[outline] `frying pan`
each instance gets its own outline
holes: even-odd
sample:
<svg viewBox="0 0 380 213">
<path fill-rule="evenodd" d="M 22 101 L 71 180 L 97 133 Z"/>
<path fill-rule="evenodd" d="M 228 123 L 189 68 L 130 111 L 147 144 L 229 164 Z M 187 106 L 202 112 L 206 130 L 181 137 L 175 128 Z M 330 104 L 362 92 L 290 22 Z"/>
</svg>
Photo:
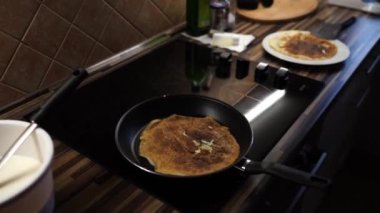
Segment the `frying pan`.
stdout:
<svg viewBox="0 0 380 213">
<path fill-rule="evenodd" d="M 286 166 L 281 164 L 269 162 L 257 162 L 246 158 L 247 154 L 253 146 L 254 139 L 252 129 L 247 119 L 240 112 L 230 105 L 216 99 L 200 95 L 163 95 L 165 96 L 155 97 L 142 102 L 136 105 L 123 114 L 117 125 L 115 133 L 116 144 L 118 149 L 125 159 L 135 166 L 151 174 L 171 178 L 194 178 L 202 176 L 214 175 L 235 166 L 244 173 L 249 175 L 265 173 L 282 178 L 304 185 L 316 187 L 326 187 L 330 182 L 328 179 Z M 153 120 L 167 117 L 173 114 L 201 117 L 210 116 L 228 128 L 240 146 L 240 153 L 238 158 L 234 164 L 214 172 L 195 176 L 184 176 L 159 173 L 155 171 L 153 166 L 144 158 L 139 155 L 139 138 L 142 131 L 149 122 Z"/>
</svg>

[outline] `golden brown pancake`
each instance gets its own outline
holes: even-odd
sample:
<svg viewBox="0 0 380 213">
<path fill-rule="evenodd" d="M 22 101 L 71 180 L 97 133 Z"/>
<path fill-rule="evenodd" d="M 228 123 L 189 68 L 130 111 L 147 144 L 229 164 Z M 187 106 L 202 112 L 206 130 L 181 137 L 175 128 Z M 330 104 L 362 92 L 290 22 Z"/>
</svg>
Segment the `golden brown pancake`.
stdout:
<svg viewBox="0 0 380 213">
<path fill-rule="evenodd" d="M 306 60 L 322 60 L 331 58 L 335 56 L 337 52 L 337 48 L 335 44 L 328 40 L 324 39 L 314 36 L 308 31 L 302 31 L 293 30 L 289 31 L 284 31 L 271 38 L 269 42 L 270 47 L 279 52 L 283 54 L 294 58 Z"/>
<path fill-rule="evenodd" d="M 152 120 L 143 131 L 140 137 L 140 142 L 139 151 L 141 156 L 147 159 L 155 167 L 155 171 L 166 174 L 188 176 L 201 175 L 214 172 L 225 168 L 233 164 L 239 156 L 240 148 L 238 144 L 228 128 L 220 124 L 211 117 L 195 117 L 176 115 L 172 115 L 161 120 Z"/>
</svg>

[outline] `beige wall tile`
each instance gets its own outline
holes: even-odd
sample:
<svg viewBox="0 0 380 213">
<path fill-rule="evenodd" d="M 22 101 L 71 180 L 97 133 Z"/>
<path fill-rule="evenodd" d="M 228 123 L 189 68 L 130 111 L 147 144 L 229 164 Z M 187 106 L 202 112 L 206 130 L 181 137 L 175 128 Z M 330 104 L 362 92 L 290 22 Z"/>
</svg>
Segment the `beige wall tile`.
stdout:
<svg viewBox="0 0 380 213">
<path fill-rule="evenodd" d="M 134 23 L 143 34 L 148 37 L 152 36 L 169 28 L 172 26 L 168 19 L 165 16 L 151 1 L 146 1 L 141 11 L 136 19 L 135 19 Z"/>
<path fill-rule="evenodd" d="M 115 6 L 114 8 L 123 16 L 129 21 L 133 23 L 135 19 L 136 19 L 142 8 L 146 0 L 119 0 Z"/>
<path fill-rule="evenodd" d="M 15 57 L 12 61 L 9 68 L 5 74 L 4 79 L 1 81 L 19 89 L 27 92 L 31 92 L 37 89 L 43 77 L 44 76 L 51 61 L 52 60 L 43 55 L 24 45 L 21 45 L 17 51 Z"/>
<path fill-rule="evenodd" d="M 46 6 L 42 6 L 36 17 L 32 23 L 30 28 L 27 33 L 24 40 L 25 43 L 28 44 L 35 49 L 50 57 L 54 57 L 65 36 L 69 29 L 70 24 L 50 11 Z"/>
<path fill-rule="evenodd" d="M 111 11 L 111 8 L 102 0 L 85 0 L 84 4 L 79 13 L 74 23 L 77 26 L 85 32 L 90 35 L 96 39 L 98 39 L 107 21 Z"/>
<path fill-rule="evenodd" d="M 152 2 L 153 2 L 163 11 L 164 11 L 170 6 L 171 0 L 152 0 Z M 180 0 L 174 0 L 177 1 L 182 1 Z"/>
<path fill-rule="evenodd" d="M 44 88 L 55 84 L 69 77 L 73 70 L 57 62 L 53 62 L 51 66 L 50 66 L 46 76 L 45 77 L 41 85 L 41 88 Z"/>
<path fill-rule="evenodd" d="M 111 56 L 113 53 L 101 44 L 97 43 L 93 49 L 91 53 L 86 62 L 86 67 L 94 64 L 99 61 Z"/>
<path fill-rule="evenodd" d="M 129 23 L 118 14 L 113 11 L 110 18 L 106 28 L 100 40 L 100 42 L 106 46 L 109 49 L 115 53 L 125 49 L 132 46 L 137 43 L 142 41 L 146 38 L 140 33 Z"/>
<path fill-rule="evenodd" d="M 174 24 L 179 24 L 184 22 L 185 21 L 186 9 L 186 0 L 171 0 L 170 6 L 167 7 L 163 9 L 163 11 L 169 18 L 172 22 Z"/>
<path fill-rule="evenodd" d="M 33 17 L 39 6 L 38 2 L 34 0 L 1 0 L 0 5 L 0 29 L 18 38 L 22 38 L 22 37 Z"/>
<path fill-rule="evenodd" d="M 152 0 L 152 2 L 156 4 L 164 13 L 170 20 L 173 24 L 178 24 L 184 21 L 185 20 L 186 0 Z"/>
<path fill-rule="evenodd" d="M 19 42 L 15 39 L 8 35 L 2 32 L 0 32 L 0 79 L 12 56 L 16 49 Z"/>
<path fill-rule="evenodd" d="M 105 0 L 105 2 L 106 2 L 113 7 L 121 0 Z"/>
<path fill-rule="evenodd" d="M 75 16 L 79 10 L 83 2 L 83 0 L 44 0 L 44 4 L 60 15 L 64 18 L 71 22 L 75 17 Z"/>
<path fill-rule="evenodd" d="M 185 11 L 184 7 L 186 0 L 0 0 L 0 83 L 3 87 L 0 94 L 0 107 L 8 101 L 14 101 L 7 93 L 14 94 L 21 91 L 31 93 L 39 88 L 48 86 L 60 81 L 74 68 L 89 66 L 113 54 L 126 49 L 154 35 L 170 28 L 184 20 Z M 15 98 L 22 97 L 15 94 Z"/>
<path fill-rule="evenodd" d="M 0 84 L 0 109 L 4 106 L 12 102 L 17 100 L 25 95 L 25 93 L 21 92 L 10 87 L 1 83 Z"/>
<path fill-rule="evenodd" d="M 59 51 L 56 59 L 67 66 L 74 69 L 83 66 L 87 58 L 95 43 L 95 41 L 85 34 L 77 29 L 76 27 L 72 27 L 60 50 Z"/>
</svg>

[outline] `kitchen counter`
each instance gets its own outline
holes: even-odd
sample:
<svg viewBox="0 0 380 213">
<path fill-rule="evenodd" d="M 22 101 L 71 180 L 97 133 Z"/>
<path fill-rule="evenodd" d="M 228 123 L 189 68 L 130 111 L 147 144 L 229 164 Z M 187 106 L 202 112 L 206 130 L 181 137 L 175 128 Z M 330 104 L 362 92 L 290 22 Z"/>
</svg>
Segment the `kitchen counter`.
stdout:
<svg viewBox="0 0 380 213">
<path fill-rule="evenodd" d="M 325 87 L 313 102 L 289 129 L 272 150 L 264 159 L 268 161 L 283 162 L 301 141 L 351 77 L 360 64 L 380 37 L 380 17 L 371 16 L 358 11 L 329 5 L 322 3 L 316 12 L 304 18 L 284 23 L 257 23 L 242 19 L 237 25 L 236 32 L 254 35 L 256 38 L 250 48 L 238 56 L 254 62 L 265 62 L 273 66 L 289 68 L 291 72 L 320 81 L 325 82 Z M 122 178 L 109 172 L 104 168 L 59 141 L 55 140 L 55 154 L 53 164 L 55 191 L 56 212 L 81 211 L 112 211 L 145 212 L 174 212 L 178 211 Z M 331 66 L 308 66 L 294 65 L 277 59 L 264 52 L 261 46 L 262 39 L 270 33 L 281 30 L 294 29 L 307 30 L 319 19 L 335 22 L 341 21 L 352 15 L 359 17 L 356 23 L 341 34 L 340 39 L 350 47 L 351 55 L 345 63 Z M 242 206 L 247 203 L 254 193 L 258 193 L 269 177 L 265 175 L 255 175 L 248 178 L 244 184 L 223 208 L 223 212 L 235 212 Z M 0 114 L 0 118 L 6 118 L 19 119 L 34 109 L 49 96 L 50 92 L 43 92 L 24 100 L 23 104 Z"/>
</svg>

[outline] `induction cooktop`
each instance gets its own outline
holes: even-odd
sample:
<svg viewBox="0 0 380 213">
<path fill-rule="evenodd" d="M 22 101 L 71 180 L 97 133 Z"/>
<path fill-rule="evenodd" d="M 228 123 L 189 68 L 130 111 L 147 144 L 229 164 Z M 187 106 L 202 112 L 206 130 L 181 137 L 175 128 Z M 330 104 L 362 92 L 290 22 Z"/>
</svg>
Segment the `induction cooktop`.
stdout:
<svg viewBox="0 0 380 213">
<path fill-rule="evenodd" d="M 318 94 L 324 85 L 320 82 L 288 72 L 285 79 L 280 75 L 284 70 L 266 64 L 245 60 L 226 52 L 199 45 L 180 37 L 165 45 L 79 88 L 61 104 L 55 109 L 39 124 L 56 139 L 76 150 L 107 169 L 111 172 L 125 178 L 144 190 L 176 208 L 186 211 L 205 210 L 215 211 L 225 203 L 244 182 L 247 177 L 238 169 L 232 168 L 223 173 L 202 178 L 184 179 L 159 177 L 147 173 L 135 167 L 122 157 L 116 146 L 114 137 L 116 125 L 123 114 L 133 106 L 149 98 L 170 94 L 197 94 L 216 98 L 233 106 L 246 116 L 249 121 L 254 133 L 254 145 L 246 157 L 258 161 L 262 160 L 292 124 Z M 276 85 L 278 79 L 286 81 Z"/>
</svg>

